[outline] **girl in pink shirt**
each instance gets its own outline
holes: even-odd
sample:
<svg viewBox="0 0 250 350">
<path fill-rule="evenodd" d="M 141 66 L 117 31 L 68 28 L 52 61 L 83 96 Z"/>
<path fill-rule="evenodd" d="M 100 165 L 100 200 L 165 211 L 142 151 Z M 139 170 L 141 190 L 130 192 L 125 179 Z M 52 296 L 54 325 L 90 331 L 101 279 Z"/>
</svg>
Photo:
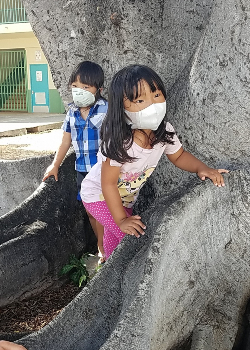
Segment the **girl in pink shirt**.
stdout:
<svg viewBox="0 0 250 350">
<path fill-rule="evenodd" d="M 175 166 L 187 171 L 197 173 L 201 179 L 210 178 L 214 184 L 219 187 L 224 186 L 224 181 L 221 173 L 229 171 L 222 169 L 217 170 L 210 168 L 191 154 L 184 150 L 172 126 L 166 119 L 166 92 L 162 80 L 151 68 L 141 65 L 130 65 L 117 72 L 111 82 L 109 93 L 109 105 L 107 115 L 102 125 L 101 138 L 102 140 L 97 162 L 82 182 L 81 191 L 81 197 L 86 210 L 92 214 L 104 227 L 104 251 L 107 259 L 126 234 L 133 235 L 139 238 L 147 227 L 142 222 L 140 216 L 136 215 L 132 216 L 132 209 L 140 190 L 154 170 L 164 152 L 168 158 Z"/>
</svg>

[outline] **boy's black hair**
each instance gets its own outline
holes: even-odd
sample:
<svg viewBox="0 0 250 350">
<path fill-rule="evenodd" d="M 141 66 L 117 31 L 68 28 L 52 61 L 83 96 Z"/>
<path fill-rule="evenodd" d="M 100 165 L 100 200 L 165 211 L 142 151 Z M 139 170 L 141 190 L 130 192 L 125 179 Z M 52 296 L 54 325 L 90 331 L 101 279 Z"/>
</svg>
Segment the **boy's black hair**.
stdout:
<svg viewBox="0 0 250 350">
<path fill-rule="evenodd" d="M 143 65 L 130 65 L 117 72 L 110 83 L 108 101 L 109 105 L 107 114 L 103 122 L 101 130 L 101 152 L 107 157 L 120 163 L 131 162 L 135 159 L 129 156 L 127 152 L 132 145 L 133 141 L 133 131 L 130 126 L 126 123 L 126 115 L 124 111 L 124 99 L 125 95 L 131 102 L 138 97 L 140 88 L 139 84 L 143 80 L 147 82 L 152 92 L 156 91 L 157 88 L 162 91 L 164 97 L 166 98 L 166 91 L 163 83 L 161 79 L 155 71 L 148 67 Z M 173 144 L 172 139 L 175 133 L 166 131 L 166 115 L 158 128 L 154 133 L 155 138 L 151 145 L 152 147 L 160 142 Z"/>
<path fill-rule="evenodd" d="M 103 98 L 100 92 L 100 88 L 103 87 L 104 81 L 104 74 L 103 70 L 99 64 L 89 61 L 83 61 L 76 66 L 71 75 L 69 81 L 69 86 L 70 86 L 79 79 L 81 83 L 96 87 L 97 91 L 96 96 L 96 102 L 99 98 Z"/>
</svg>

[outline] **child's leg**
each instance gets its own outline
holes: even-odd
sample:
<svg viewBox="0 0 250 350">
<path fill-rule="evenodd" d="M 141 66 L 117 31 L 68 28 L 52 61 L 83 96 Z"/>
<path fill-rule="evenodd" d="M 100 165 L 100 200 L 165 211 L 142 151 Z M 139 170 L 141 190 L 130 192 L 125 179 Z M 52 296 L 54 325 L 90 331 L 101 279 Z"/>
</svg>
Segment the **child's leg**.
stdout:
<svg viewBox="0 0 250 350">
<path fill-rule="evenodd" d="M 104 257 L 103 240 L 103 226 L 97 222 L 95 218 L 87 211 L 87 214 L 92 228 L 94 232 L 98 242 L 97 244 L 98 246 L 98 250 Z M 78 192 L 77 199 L 81 201 L 80 193 L 81 189 L 81 183 L 88 173 L 86 172 L 78 172 L 77 170 L 77 177 L 76 179 Z"/>
<path fill-rule="evenodd" d="M 105 254 L 103 245 L 104 227 L 96 220 L 97 237 L 98 243 L 98 256 L 100 257 L 99 262 L 101 264 L 105 262 L 106 258 L 105 259 Z"/>
<path fill-rule="evenodd" d="M 105 254 L 106 259 L 107 259 L 119 243 L 124 237 L 125 235 L 115 223 L 105 201 L 98 202 L 92 203 L 87 203 L 83 202 L 84 205 L 87 211 L 91 213 L 96 219 L 100 223 L 104 226 L 104 232 L 103 243 Z M 131 215 L 132 209 L 127 210 L 125 207 L 127 213 L 127 217 Z"/>
<path fill-rule="evenodd" d="M 111 255 L 114 250 L 126 235 L 120 229 L 115 223 L 111 214 L 108 209 L 110 216 L 107 221 L 107 226 L 104 227 L 104 238 L 103 243 L 106 259 Z M 132 215 L 132 209 L 124 208 L 128 217 Z"/>
<path fill-rule="evenodd" d="M 118 245 L 119 244 L 121 240 L 120 240 L 114 235 L 114 231 L 112 231 L 108 229 L 104 228 L 104 238 L 103 243 L 105 254 L 106 259 L 110 258 L 109 257 Z"/>
<path fill-rule="evenodd" d="M 104 255 L 103 240 L 103 233 L 104 229 L 102 225 L 86 210 L 90 223 L 97 239 L 98 250 L 104 258 L 105 253 Z M 104 260 L 105 262 L 105 259 Z"/>
<path fill-rule="evenodd" d="M 92 228 L 95 234 L 96 238 L 98 238 L 97 230 L 96 225 L 96 219 L 87 211 L 86 210 L 90 223 Z"/>
</svg>

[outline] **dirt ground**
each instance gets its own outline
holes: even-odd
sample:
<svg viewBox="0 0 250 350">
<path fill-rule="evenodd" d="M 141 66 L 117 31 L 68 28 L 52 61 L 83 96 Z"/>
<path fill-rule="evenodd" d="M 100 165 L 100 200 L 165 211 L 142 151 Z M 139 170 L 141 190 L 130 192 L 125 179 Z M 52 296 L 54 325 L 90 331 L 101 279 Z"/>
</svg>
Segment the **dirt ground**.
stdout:
<svg viewBox="0 0 250 350">
<path fill-rule="evenodd" d="M 51 154 L 55 153 L 60 143 L 62 135 L 62 129 L 55 129 L 47 131 L 23 135 L 22 136 L 8 137 L 0 137 L 0 160 L 19 160 L 42 155 Z"/>
<path fill-rule="evenodd" d="M 54 318 L 82 289 L 78 288 L 71 283 L 52 290 L 47 290 L 35 296 L 25 300 L 14 303 L 0 309 L 0 334 L 8 333 L 25 332 L 23 333 L 36 331 L 42 328 Z"/>
<path fill-rule="evenodd" d="M 51 288 L 40 293 L 32 297 L 8 305 L 4 307 L 0 308 L 0 335 L 9 334 L 24 333 L 36 331 L 42 328 L 55 318 L 58 314 L 68 303 L 74 299 L 77 294 L 81 291 L 83 287 L 79 288 L 69 281 L 59 287 Z M 91 278 L 97 273 L 98 259 L 97 253 L 95 256 L 88 257 L 86 261 L 86 267 Z"/>
<path fill-rule="evenodd" d="M 5 160 L 17 160 L 24 159 L 37 156 L 49 154 L 45 151 L 39 151 L 25 150 L 24 151 L 22 147 L 28 145 L 15 145 L 9 144 L 11 145 L 0 145 L 0 159 Z M 49 153 L 50 155 L 53 152 Z"/>
</svg>

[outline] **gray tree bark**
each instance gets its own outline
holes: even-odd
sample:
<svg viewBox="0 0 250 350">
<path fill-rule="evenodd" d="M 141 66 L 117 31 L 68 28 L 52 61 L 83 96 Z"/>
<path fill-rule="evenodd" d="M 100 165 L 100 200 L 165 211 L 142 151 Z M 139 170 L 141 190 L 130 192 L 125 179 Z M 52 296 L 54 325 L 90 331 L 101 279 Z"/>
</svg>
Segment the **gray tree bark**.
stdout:
<svg viewBox="0 0 250 350">
<path fill-rule="evenodd" d="M 249 205 L 250 201 L 248 187 L 250 176 L 249 171 L 234 171 L 226 178 L 226 188 L 219 190 L 210 183 L 202 183 L 198 180 L 194 180 L 181 190 L 181 196 L 178 188 L 171 196 L 163 196 L 141 215 L 147 226 L 146 235 L 139 239 L 129 236 L 125 238 L 105 265 L 89 284 L 60 314 L 56 319 L 39 332 L 18 341 L 29 350 L 86 350 L 109 350 L 113 349 L 126 350 L 183 350 L 187 340 L 192 337 L 191 350 L 228 350 L 233 348 L 240 323 L 250 292 L 250 266 L 249 261 L 250 243 L 248 238 L 249 232 Z"/>
<path fill-rule="evenodd" d="M 86 59 L 94 60 L 104 67 L 107 84 L 114 73 L 123 66 L 135 62 L 146 64 L 154 68 L 162 76 L 168 91 L 168 111 L 169 119 L 181 137 L 185 148 L 213 166 L 241 169 L 231 173 L 224 189 L 213 188 L 209 183 L 201 184 L 185 173 L 175 169 L 165 161 L 161 163 L 144 189 L 136 209 L 147 224 L 147 235 L 139 240 L 127 236 L 108 263 L 85 290 L 62 313 L 53 323 L 40 332 L 19 341 L 30 350 L 49 349 L 76 350 L 141 349 L 160 350 L 181 349 L 187 340 L 192 337 L 191 350 L 228 350 L 233 348 L 243 313 L 250 295 L 249 274 L 249 164 L 250 62 L 249 53 L 250 3 L 246 0 L 168 0 L 84 1 L 76 0 L 49 2 L 45 0 L 24 0 L 31 23 L 49 62 L 55 83 L 66 103 L 70 98 L 66 85 L 72 68 L 79 62 Z"/>
<path fill-rule="evenodd" d="M 74 161 L 76 156 L 71 153 L 64 162 L 60 170 L 60 178 L 58 182 L 51 178 L 41 184 L 35 192 L 11 211 L 0 217 L 0 307 L 35 294 L 49 287 L 58 282 L 60 269 L 67 263 L 71 254 L 80 254 L 88 249 L 88 251 L 96 245 L 96 241 L 88 220 L 87 215 L 81 203 L 76 200 L 77 192 L 75 181 Z M 26 161 L 26 172 L 28 167 L 36 164 L 36 159 Z M 9 175 L 5 172 L 1 169 L 5 179 Z"/>
</svg>

